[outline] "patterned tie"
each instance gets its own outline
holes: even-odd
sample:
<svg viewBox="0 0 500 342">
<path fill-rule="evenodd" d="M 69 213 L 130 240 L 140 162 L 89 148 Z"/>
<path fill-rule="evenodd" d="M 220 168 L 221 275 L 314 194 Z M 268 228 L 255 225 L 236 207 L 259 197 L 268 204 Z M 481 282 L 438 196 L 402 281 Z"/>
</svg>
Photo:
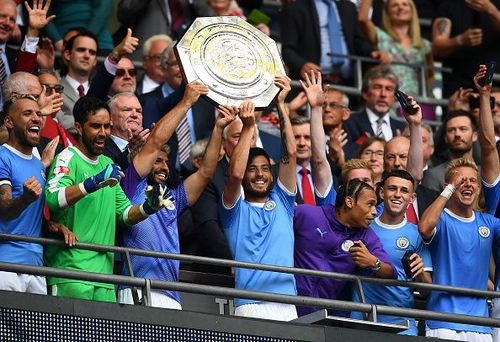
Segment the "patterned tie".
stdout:
<svg viewBox="0 0 500 342">
<path fill-rule="evenodd" d="M 302 167 L 302 168 L 299 172 L 302 176 L 302 183 L 301 181 L 302 189 L 302 194 L 303 202 L 306 204 L 315 205 L 315 200 L 311 184 L 308 177 L 309 173 L 308 169 L 304 167 Z"/>
<path fill-rule="evenodd" d="M 416 212 L 414 208 L 413 203 L 410 203 L 407 208 L 406 213 L 406 217 L 408 222 L 410 222 L 414 224 L 418 224 L 418 218 L 416 214 Z"/>
<path fill-rule="evenodd" d="M 83 85 L 81 83 L 77 88 L 79 97 L 81 97 L 85 96 L 85 90 Z"/>
<path fill-rule="evenodd" d="M 189 158 L 192 140 L 191 139 L 191 134 L 189 124 L 187 118 L 188 117 L 184 117 L 180 123 L 176 130 L 178 142 L 179 150 L 179 160 L 181 165 L 185 163 Z"/>
<path fill-rule="evenodd" d="M 6 67 L 3 60 L 2 55 L 3 57 L 3 49 L 0 48 L 0 86 L 4 86 L 3 85 L 7 77 L 7 74 Z"/>
<path fill-rule="evenodd" d="M 376 120 L 377 125 L 376 136 L 385 140 L 386 139 L 383 130 L 383 125 L 385 124 L 385 120 L 382 118 L 380 118 Z"/>
</svg>

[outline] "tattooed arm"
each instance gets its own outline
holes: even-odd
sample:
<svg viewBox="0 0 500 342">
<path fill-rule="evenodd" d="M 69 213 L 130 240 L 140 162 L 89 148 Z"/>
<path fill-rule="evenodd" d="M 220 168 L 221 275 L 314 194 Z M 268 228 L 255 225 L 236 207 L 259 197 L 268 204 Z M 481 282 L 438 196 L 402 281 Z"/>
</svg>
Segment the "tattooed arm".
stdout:
<svg viewBox="0 0 500 342">
<path fill-rule="evenodd" d="M 440 17 L 435 19 L 432 30 L 432 43 L 433 53 L 436 58 L 443 58 L 465 47 L 477 46 L 482 44 L 482 29 L 476 28 L 470 28 L 458 35 L 451 37 L 452 22 L 449 18 Z"/>
<path fill-rule="evenodd" d="M 279 169 L 279 175 L 278 177 L 281 183 L 286 187 L 289 192 L 296 193 L 296 147 L 295 140 L 291 126 L 288 108 L 285 103 L 285 99 L 290 89 L 290 79 L 286 76 L 276 76 L 275 81 L 275 85 L 282 89 L 277 98 L 277 104 L 280 121 L 280 129 L 283 148 Z"/>
</svg>

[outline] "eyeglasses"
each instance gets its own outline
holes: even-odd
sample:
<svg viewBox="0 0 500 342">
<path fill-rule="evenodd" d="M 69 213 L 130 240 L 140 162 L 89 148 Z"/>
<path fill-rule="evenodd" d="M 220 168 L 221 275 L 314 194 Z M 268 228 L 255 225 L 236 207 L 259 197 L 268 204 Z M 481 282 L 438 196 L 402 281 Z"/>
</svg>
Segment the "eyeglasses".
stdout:
<svg viewBox="0 0 500 342">
<path fill-rule="evenodd" d="M 125 76 L 126 72 L 130 77 L 135 77 L 136 75 L 136 70 L 135 68 L 125 69 L 121 69 L 121 68 L 116 70 L 115 77 L 121 77 Z"/>
<path fill-rule="evenodd" d="M 324 108 L 330 107 L 334 109 L 345 109 L 348 107 L 336 102 L 324 102 L 323 105 Z"/>
<path fill-rule="evenodd" d="M 383 158 L 384 154 L 384 151 L 375 151 L 367 149 L 368 150 L 364 150 L 361 154 L 361 157 L 366 157 L 370 158 L 373 156 L 377 157 L 378 158 Z"/>
<path fill-rule="evenodd" d="M 57 92 L 58 93 L 63 93 L 64 87 L 64 86 L 57 84 L 55 85 L 43 84 L 41 85 L 46 87 L 46 94 L 48 94 L 48 95 L 53 91 Z"/>
</svg>

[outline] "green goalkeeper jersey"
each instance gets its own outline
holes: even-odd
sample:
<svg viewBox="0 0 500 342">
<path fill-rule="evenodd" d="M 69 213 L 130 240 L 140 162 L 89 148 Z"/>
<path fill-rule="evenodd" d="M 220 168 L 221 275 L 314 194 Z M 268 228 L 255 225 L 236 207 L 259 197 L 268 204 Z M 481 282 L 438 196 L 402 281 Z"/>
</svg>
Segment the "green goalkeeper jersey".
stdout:
<svg viewBox="0 0 500 342">
<path fill-rule="evenodd" d="M 115 245 L 115 229 L 117 222 L 121 223 L 125 222 L 131 204 L 119 184 L 113 187 L 105 187 L 87 195 L 71 206 L 66 203 L 65 188 L 69 186 L 80 184 L 86 179 L 97 174 L 114 161 L 107 157 L 100 154 L 95 162 L 88 158 L 79 150 L 75 147 L 71 146 L 62 151 L 51 165 L 49 172 L 46 189 L 46 200 L 51 213 L 51 220 L 61 223 L 74 232 L 80 242 L 110 245 Z M 45 262 L 47 266 L 65 269 L 99 273 L 112 274 L 114 257 L 113 253 L 104 253 L 74 248 L 63 248 L 55 246 L 47 246 L 45 252 Z M 66 282 L 72 282 L 76 280 L 49 277 L 47 280 L 48 286 Z M 88 284 L 111 288 L 115 285 L 90 282 L 83 282 Z"/>
</svg>

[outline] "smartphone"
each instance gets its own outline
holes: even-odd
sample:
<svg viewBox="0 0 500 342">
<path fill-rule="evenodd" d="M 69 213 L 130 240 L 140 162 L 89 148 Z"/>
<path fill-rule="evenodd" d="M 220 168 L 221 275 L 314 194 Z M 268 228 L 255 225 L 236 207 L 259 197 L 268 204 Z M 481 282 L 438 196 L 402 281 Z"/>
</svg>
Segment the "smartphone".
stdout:
<svg viewBox="0 0 500 342">
<path fill-rule="evenodd" d="M 479 97 L 471 97 L 473 96 L 469 97 L 469 105 L 471 110 L 475 109 L 480 107 L 480 102 Z M 490 108 L 493 110 L 495 107 L 495 97 L 491 96 L 490 97 Z"/>
<path fill-rule="evenodd" d="M 489 84 L 492 82 L 495 71 L 496 66 L 496 62 L 494 61 L 490 61 L 487 65 L 487 73 L 484 77 L 479 80 L 479 85 L 482 86 L 486 86 L 484 85 Z"/>
<path fill-rule="evenodd" d="M 402 107 L 403 111 L 410 115 L 413 115 L 417 113 L 418 109 L 413 107 L 410 103 L 408 99 L 408 95 L 406 94 L 402 91 L 401 90 L 397 90 L 395 94 L 397 99 Z"/>
<path fill-rule="evenodd" d="M 408 279 L 412 279 L 413 278 L 411 270 L 411 265 L 410 267 L 411 262 L 410 258 L 414 253 L 414 251 L 412 250 L 407 250 L 403 256 L 401 260 L 406 276 Z"/>
</svg>

